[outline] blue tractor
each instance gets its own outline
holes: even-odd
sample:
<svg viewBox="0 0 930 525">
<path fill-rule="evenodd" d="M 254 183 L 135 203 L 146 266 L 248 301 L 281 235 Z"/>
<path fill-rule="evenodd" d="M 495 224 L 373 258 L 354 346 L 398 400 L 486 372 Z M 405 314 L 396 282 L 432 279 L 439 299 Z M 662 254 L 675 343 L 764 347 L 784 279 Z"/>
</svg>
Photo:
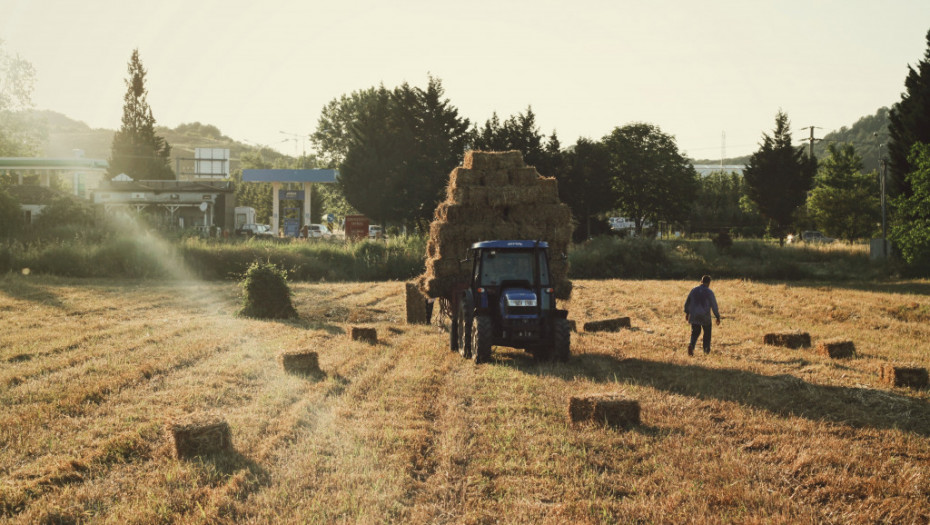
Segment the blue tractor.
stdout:
<svg viewBox="0 0 930 525">
<path fill-rule="evenodd" d="M 570 354 L 570 330 L 566 310 L 558 310 L 549 271 L 548 243 L 540 241 L 516 240 L 474 242 L 464 263 L 472 263 L 469 282 L 455 290 L 451 299 L 450 349 L 479 363 L 489 360 L 494 345 L 523 349 L 540 359 L 566 361 Z"/>
</svg>

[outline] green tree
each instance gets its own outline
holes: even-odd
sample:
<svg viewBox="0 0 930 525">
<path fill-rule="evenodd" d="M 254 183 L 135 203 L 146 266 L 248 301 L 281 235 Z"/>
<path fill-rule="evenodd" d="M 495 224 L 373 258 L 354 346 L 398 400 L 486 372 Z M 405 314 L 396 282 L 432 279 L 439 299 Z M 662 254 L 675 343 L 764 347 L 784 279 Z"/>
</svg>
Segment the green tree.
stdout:
<svg viewBox="0 0 930 525">
<path fill-rule="evenodd" d="M 617 128 L 603 139 L 608 155 L 608 163 L 612 186 L 617 198 L 616 205 L 622 214 L 635 222 L 637 234 L 641 234 L 645 222 L 667 221 L 671 223 L 684 222 L 688 216 L 692 199 L 697 187 L 698 175 L 690 162 L 679 151 L 674 137 L 664 133 L 656 126 L 644 123 L 635 123 Z"/>
<path fill-rule="evenodd" d="M 792 145 L 789 120 L 785 112 L 779 111 L 776 116 L 776 125 L 772 136 L 765 134 L 759 150 L 753 153 L 744 172 L 744 177 L 747 184 L 747 195 L 756 205 L 760 213 L 769 223 L 770 230 L 783 243 L 786 234 L 792 222 L 794 213 L 805 201 L 811 187 L 816 168 L 816 161 L 805 156 L 802 148 L 797 148 Z"/>
<path fill-rule="evenodd" d="M 862 160 L 852 144 L 829 144 L 827 151 L 829 156 L 821 162 L 814 183 L 815 187 L 810 193 L 807 204 L 810 215 L 820 229 L 829 235 L 848 240 L 870 237 L 876 231 L 876 224 L 880 219 L 880 206 L 875 174 L 862 174 Z"/>
<path fill-rule="evenodd" d="M 19 202 L 12 196 L 0 184 L 0 239 L 8 239 L 17 235 L 22 231 L 24 220 L 23 212 Z"/>
<path fill-rule="evenodd" d="M 355 91 L 348 95 L 343 95 L 329 102 L 322 108 L 316 131 L 310 135 L 311 141 L 325 167 L 336 168 L 342 164 L 348 151 L 352 128 L 358 120 L 360 111 L 377 96 L 378 89 L 374 88 L 363 90 Z"/>
<path fill-rule="evenodd" d="M 608 152 L 604 143 L 583 138 L 579 138 L 575 145 L 565 153 L 565 166 L 558 175 L 560 200 L 569 205 L 578 224 L 577 238 L 584 239 L 592 236 L 592 221 L 600 214 L 607 212 L 615 206 L 617 197 L 611 186 Z"/>
<path fill-rule="evenodd" d="M 86 227 L 92 226 L 95 221 L 93 208 L 85 201 L 81 201 L 76 197 L 65 194 L 60 194 L 50 201 L 35 218 L 32 226 L 41 231 L 50 231 L 63 226 Z"/>
<path fill-rule="evenodd" d="M 348 131 L 344 159 L 340 167 L 339 187 L 350 205 L 383 225 L 388 222 L 422 225 L 431 218 L 436 205 L 441 198 L 450 171 L 461 162 L 468 137 L 469 121 L 458 117 L 458 111 L 444 98 L 444 90 L 439 79 L 431 78 L 425 90 L 405 84 L 391 91 L 382 86 L 372 95 L 347 100 L 355 117 Z"/>
<path fill-rule="evenodd" d="M 32 106 L 31 94 L 34 88 L 36 76 L 32 64 L 16 55 L 12 55 L 4 50 L 4 43 L 0 39 L 0 157 L 22 157 L 35 155 L 44 136 L 44 127 L 29 110 Z"/>
<path fill-rule="evenodd" d="M 917 142 L 912 148 L 907 164 L 913 167 L 911 172 L 907 174 L 906 181 L 912 190 L 910 195 L 900 195 L 893 199 L 897 214 L 896 219 L 891 226 L 890 238 L 900 250 L 905 261 L 913 265 L 930 265 L 930 144 Z"/>
<path fill-rule="evenodd" d="M 555 176 L 561 167 L 560 159 L 561 155 L 558 137 L 554 131 L 545 141 L 536 122 L 536 115 L 529 106 L 525 113 L 519 113 L 502 122 L 495 112 L 480 130 L 476 127 L 472 129 L 472 148 L 477 150 L 490 151 L 502 151 L 517 150 L 523 153 L 524 160 L 527 165 L 535 166 L 542 175 L 549 176 Z"/>
<path fill-rule="evenodd" d="M 373 97 L 367 99 L 359 109 L 355 122 L 350 128 L 346 154 L 340 168 L 340 176 L 337 183 L 350 204 L 364 214 L 381 224 L 402 220 L 405 214 L 400 202 L 405 185 L 403 174 L 403 162 L 405 150 L 409 150 L 409 146 L 401 142 L 407 137 L 402 128 L 391 92 L 382 86 Z"/>
<path fill-rule="evenodd" d="M 146 72 L 139 57 L 138 49 L 134 49 L 128 65 L 129 78 L 125 81 L 127 88 L 124 99 L 122 123 L 120 129 L 114 134 L 109 162 L 108 175 L 111 179 L 121 173 L 125 173 L 135 180 L 174 180 L 175 176 L 170 165 L 170 147 L 166 140 L 155 133 L 155 120 L 147 100 L 147 91 L 145 85 Z"/>
<path fill-rule="evenodd" d="M 918 142 L 930 143 L 930 30 L 926 36 L 928 47 L 916 70 L 909 65 L 905 85 L 906 92 L 902 93 L 901 100 L 891 108 L 888 131 L 890 136 L 888 151 L 889 155 L 888 190 L 892 195 L 903 195 L 908 196 L 912 193 L 906 176 L 912 172 L 912 166 L 909 161 L 912 145 Z"/>
<path fill-rule="evenodd" d="M 745 183 L 740 173 L 732 172 L 715 171 L 700 179 L 693 203 L 689 220 L 692 232 L 718 233 L 724 230 L 735 230 L 743 234 L 761 233 L 765 228 L 757 211 L 745 208 L 741 202 L 745 194 Z"/>
</svg>

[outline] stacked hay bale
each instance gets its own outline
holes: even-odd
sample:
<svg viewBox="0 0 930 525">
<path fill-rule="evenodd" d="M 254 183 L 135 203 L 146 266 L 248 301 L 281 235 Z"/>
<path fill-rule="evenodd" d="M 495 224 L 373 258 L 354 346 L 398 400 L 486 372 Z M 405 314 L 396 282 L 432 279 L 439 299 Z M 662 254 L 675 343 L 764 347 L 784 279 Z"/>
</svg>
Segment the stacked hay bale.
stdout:
<svg viewBox="0 0 930 525">
<path fill-rule="evenodd" d="M 550 274 L 557 299 L 569 299 L 571 292 L 571 282 L 567 279 L 568 267 L 560 254 L 567 253 L 572 231 L 571 212 L 567 204 L 559 203 L 557 179 L 542 177 L 532 166 L 526 166 L 519 151 L 497 152 L 468 151 L 462 165 L 451 172 L 447 190 L 447 198 L 436 209 L 427 246 L 426 273 L 417 280 L 421 291 L 430 298 L 449 297 L 455 284 L 468 281 L 471 266 L 460 264 L 471 244 L 479 241 L 521 239 L 548 242 L 551 261 Z"/>
</svg>

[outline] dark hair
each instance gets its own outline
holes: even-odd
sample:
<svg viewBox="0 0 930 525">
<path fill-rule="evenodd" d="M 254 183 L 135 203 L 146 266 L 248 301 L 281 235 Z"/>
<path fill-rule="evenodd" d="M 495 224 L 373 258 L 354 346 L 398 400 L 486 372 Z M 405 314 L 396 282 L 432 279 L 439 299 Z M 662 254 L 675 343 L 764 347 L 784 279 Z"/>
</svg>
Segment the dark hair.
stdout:
<svg viewBox="0 0 930 525">
<path fill-rule="evenodd" d="M 706 285 L 711 283 L 711 277 L 708 275 L 703 275 L 701 279 L 701 283 Z"/>
</svg>

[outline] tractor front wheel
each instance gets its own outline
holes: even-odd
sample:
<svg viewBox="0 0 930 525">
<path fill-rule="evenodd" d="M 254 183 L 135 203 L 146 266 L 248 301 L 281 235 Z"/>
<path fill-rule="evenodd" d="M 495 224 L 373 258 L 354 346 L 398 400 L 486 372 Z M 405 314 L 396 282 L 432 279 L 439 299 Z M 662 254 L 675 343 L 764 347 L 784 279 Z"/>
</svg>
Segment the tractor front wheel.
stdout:
<svg viewBox="0 0 930 525">
<path fill-rule="evenodd" d="M 456 328 L 457 348 L 461 356 L 467 359 L 472 356 L 472 327 L 467 314 L 466 302 L 464 298 L 461 299 L 457 308 L 457 318 L 455 324 Z"/>
<path fill-rule="evenodd" d="M 488 361 L 490 359 L 492 343 L 492 326 L 491 319 L 486 315 L 475 315 L 471 327 L 471 351 L 474 362 L 478 364 Z"/>
</svg>

